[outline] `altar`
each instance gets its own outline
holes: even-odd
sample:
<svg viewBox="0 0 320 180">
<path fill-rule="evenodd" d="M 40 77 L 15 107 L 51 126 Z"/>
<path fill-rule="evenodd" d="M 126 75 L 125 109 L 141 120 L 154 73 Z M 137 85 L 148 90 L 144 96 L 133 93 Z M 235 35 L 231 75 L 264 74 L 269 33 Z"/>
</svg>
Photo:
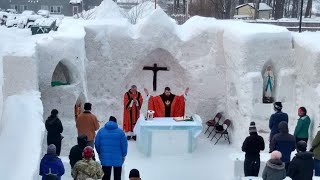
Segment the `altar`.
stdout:
<svg viewBox="0 0 320 180">
<path fill-rule="evenodd" d="M 141 114 L 135 126 L 134 131 L 137 136 L 137 145 L 140 151 L 148 157 L 152 155 L 157 150 L 161 147 L 161 152 L 168 150 L 169 153 L 176 153 L 180 154 L 186 152 L 191 153 L 195 150 L 197 142 L 197 138 L 202 131 L 202 121 L 199 115 L 192 115 L 193 121 L 175 121 L 172 117 L 154 118 L 152 120 L 148 120 Z"/>
</svg>

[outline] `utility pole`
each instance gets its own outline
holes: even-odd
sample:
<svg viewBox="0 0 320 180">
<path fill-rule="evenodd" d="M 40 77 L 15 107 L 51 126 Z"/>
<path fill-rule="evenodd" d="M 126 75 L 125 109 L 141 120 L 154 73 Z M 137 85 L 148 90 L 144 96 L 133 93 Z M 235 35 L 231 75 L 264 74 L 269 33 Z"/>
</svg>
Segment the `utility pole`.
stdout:
<svg viewBox="0 0 320 180">
<path fill-rule="evenodd" d="M 157 0 L 155 0 L 155 10 L 156 8 L 156 4 Z"/>
<path fill-rule="evenodd" d="M 303 0 L 301 0 L 300 14 L 300 18 L 299 27 L 299 33 L 303 32 L 302 31 L 301 28 L 302 24 L 302 20 L 303 10 Z"/>
<path fill-rule="evenodd" d="M 188 19 L 189 9 L 189 0 L 186 0 L 186 19 Z"/>
</svg>

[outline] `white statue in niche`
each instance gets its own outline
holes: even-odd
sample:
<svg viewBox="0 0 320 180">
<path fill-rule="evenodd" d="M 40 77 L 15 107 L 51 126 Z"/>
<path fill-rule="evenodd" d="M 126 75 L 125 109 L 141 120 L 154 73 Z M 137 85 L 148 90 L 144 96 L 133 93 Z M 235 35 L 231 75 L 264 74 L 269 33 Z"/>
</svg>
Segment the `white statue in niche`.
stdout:
<svg viewBox="0 0 320 180">
<path fill-rule="evenodd" d="M 269 64 L 269 67 L 268 65 L 264 74 L 264 95 L 263 102 L 266 103 L 271 103 L 273 102 L 273 98 L 272 94 L 273 96 L 274 86 L 274 77 L 272 69 L 272 68 Z"/>
</svg>

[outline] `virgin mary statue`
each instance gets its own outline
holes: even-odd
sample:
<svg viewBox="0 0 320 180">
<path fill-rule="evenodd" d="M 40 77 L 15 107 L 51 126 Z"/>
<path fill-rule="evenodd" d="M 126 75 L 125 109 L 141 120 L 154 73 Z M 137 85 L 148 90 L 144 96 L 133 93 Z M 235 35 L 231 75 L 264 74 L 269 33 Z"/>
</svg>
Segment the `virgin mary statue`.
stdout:
<svg viewBox="0 0 320 180">
<path fill-rule="evenodd" d="M 264 74 L 264 97 L 263 99 L 265 103 L 271 103 L 273 102 L 273 98 L 274 82 L 274 76 L 272 71 L 272 67 L 269 65 L 266 69 L 265 73 Z"/>
</svg>

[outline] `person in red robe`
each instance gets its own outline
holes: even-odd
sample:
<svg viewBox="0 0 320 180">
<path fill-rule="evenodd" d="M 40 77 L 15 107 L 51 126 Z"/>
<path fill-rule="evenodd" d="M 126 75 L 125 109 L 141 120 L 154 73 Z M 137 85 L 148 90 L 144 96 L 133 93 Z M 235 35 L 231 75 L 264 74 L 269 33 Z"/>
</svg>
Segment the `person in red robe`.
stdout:
<svg viewBox="0 0 320 180">
<path fill-rule="evenodd" d="M 136 135 L 134 135 L 133 130 L 136 123 L 140 116 L 140 111 L 143 101 L 143 99 L 140 92 L 137 91 L 137 87 L 136 85 L 132 85 L 130 90 L 124 94 L 124 106 L 123 125 L 123 129 L 127 136 L 128 141 L 129 140 L 132 138 L 134 140 L 136 140 Z"/>
<path fill-rule="evenodd" d="M 166 87 L 163 94 L 156 96 L 149 96 L 148 90 L 145 88 L 144 90 L 147 95 L 149 98 L 148 106 L 148 110 L 152 110 L 155 111 L 154 116 L 155 117 L 181 117 L 185 115 L 185 103 L 187 95 L 189 91 L 189 88 L 186 88 L 185 93 L 182 95 L 178 96 L 171 93 L 171 89 L 168 87 Z"/>
</svg>

